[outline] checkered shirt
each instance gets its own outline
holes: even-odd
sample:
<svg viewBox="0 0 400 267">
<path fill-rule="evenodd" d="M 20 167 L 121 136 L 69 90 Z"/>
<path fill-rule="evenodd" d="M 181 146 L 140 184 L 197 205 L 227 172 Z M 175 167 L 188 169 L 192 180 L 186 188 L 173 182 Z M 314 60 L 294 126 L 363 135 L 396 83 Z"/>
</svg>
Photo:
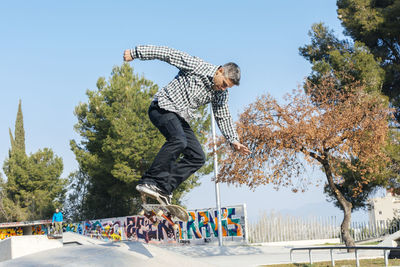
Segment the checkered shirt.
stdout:
<svg viewBox="0 0 400 267">
<path fill-rule="evenodd" d="M 155 96 L 159 106 L 164 109 L 170 111 L 175 112 L 187 121 L 197 117 L 195 113 L 196 109 L 201 106 L 211 102 L 215 119 L 219 128 L 226 139 L 231 143 L 239 140 L 237 133 L 233 125 L 233 121 L 228 106 L 228 90 L 218 91 L 213 89 L 213 78 L 219 66 L 208 63 L 197 57 L 191 56 L 186 53 L 170 48 L 163 46 L 142 45 L 130 50 L 131 55 L 133 59 L 148 60 L 158 59 L 166 62 L 178 68 L 179 72 L 175 78 L 167 85 L 158 91 Z"/>
</svg>

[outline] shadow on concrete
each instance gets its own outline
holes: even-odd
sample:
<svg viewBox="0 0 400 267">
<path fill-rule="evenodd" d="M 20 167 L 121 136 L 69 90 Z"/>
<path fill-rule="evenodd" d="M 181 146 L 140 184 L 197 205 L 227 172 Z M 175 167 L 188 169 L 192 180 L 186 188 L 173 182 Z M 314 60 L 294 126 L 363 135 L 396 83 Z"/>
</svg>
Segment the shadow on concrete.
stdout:
<svg viewBox="0 0 400 267">
<path fill-rule="evenodd" d="M 197 245 L 195 246 L 168 246 L 162 247 L 167 250 L 175 252 L 182 254 L 186 256 L 194 257 L 225 256 L 236 255 L 234 256 L 243 255 L 257 255 L 262 254 L 265 252 L 259 248 L 252 246 L 221 246 L 223 247 L 204 245 L 205 246 Z"/>
<path fill-rule="evenodd" d="M 111 247 L 120 248 L 121 246 L 122 245 L 127 246 L 128 250 L 136 253 L 141 254 L 147 257 L 148 258 L 153 258 L 153 256 L 151 252 L 146 248 L 142 242 L 130 241 L 123 241 L 116 243 L 117 242 L 112 242 L 104 244 L 100 244 L 100 246 L 107 247 Z"/>
</svg>

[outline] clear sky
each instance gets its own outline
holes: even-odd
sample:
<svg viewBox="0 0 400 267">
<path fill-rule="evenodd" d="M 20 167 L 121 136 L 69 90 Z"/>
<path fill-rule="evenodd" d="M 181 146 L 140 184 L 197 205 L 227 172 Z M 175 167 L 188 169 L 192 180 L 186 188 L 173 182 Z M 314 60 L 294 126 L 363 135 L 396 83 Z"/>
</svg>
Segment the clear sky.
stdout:
<svg viewBox="0 0 400 267">
<path fill-rule="evenodd" d="M 299 55 L 298 48 L 310 42 L 308 33 L 313 23 L 323 22 L 343 38 L 342 28 L 336 14 L 336 0 L 326 0 L 240 1 L 236 0 L 208 1 L 62 1 L 14 1 L 0 1 L 0 88 L 2 99 L 0 107 L 0 161 L 1 165 L 6 158 L 10 144 L 8 129 L 14 130 L 18 101 L 22 100 L 27 153 L 35 153 L 39 148 L 50 147 L 59 156 L 63 158 L 64 166 L 63 178 L 78 168 L 77 163 L 69 145 L 70 139 L 79 139 L 73 128 L 77 120 L 73 113 L 75 107 L 80 102 L 87 102 L 86 89 L 96 89 L 96 82 L 99 77 L 109 77 L 113 66 L 122 64 L 123 50 L 141 44 L 166 45 L 189 53 L 215 64 L 221 64 L 231 61 L 238 63 L 242 71 L 241 86 L 230 89 L 230 107 L 233 118 L 260 95 L 268 93 L 279 99 L 286 93 L 297 87 L 310 72 L 310 64 Z M 250 219 L 256 218 L 260 212 L 272 210 L 294 212 L 301 215 L 317 211 L 323 215 L 341 213 L 325 200 L 321 187 L 310 186 L 308 193 L 292 193 L 288 190 L 274 191 L 271 186 L 264 186 L 254 191 L 221 185 L 222 205 L 246 203 Z M 134 71 L 162 86 L 168 83 L 177 72 L 176 68 L 160 61 L 133 61 Z M 188 208 L 202 208 L 215 206 L 214 186 L 209 177 L 204 177 L 201 185 L 185 197 Z M 310 181 L 316 181 L 320 173 L 310 172 Z"/>
</svg>

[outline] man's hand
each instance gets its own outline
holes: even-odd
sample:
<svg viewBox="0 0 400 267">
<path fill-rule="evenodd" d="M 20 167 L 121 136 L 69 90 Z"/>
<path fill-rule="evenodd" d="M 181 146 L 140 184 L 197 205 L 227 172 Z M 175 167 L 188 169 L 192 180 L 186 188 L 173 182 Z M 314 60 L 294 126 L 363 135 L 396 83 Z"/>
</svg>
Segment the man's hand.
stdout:
<svg viewBox="0 0 400 267">
<path fill-rule="evenodd" d="M 241 154 L 248 155 L 250 154 L 250 150 L 247 147 L 236 141 L 237 142 L 232 143 L 232 144 L 236 151 L 240 152 Z"/>
<path fill-rule="evenodd" d="M 130 49 L 128 49 L 124 51 L 123 59 L 128 62 L 133 60 L 132 55 L 131 57 Z"/>
</svg>

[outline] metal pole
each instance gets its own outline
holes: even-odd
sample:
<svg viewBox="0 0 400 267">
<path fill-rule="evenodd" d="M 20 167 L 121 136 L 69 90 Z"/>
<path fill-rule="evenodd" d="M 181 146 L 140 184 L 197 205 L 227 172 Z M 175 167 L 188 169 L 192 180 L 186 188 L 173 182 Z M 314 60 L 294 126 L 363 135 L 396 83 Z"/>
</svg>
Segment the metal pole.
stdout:
<svg viewBox="0 0 400 267">
<path fill-rule="evenodd" d="M 332 267 L 335 267 L 335 262 L 333 256 L 333 249 L 330 249 L 330 251 L 331 263 Z"/>
<path fill-rule="evenodd" d="M 355 253 L 356 263 L 356 267 L 360 267 L 358 254 L 358 250 L 356 249 L 355 248 Z"/>
<path fill-rule="evenodd" d="M 387 250 L 384 250 L 384 257 L 385 267 L 389 266 L 388 265 L 388 255 Z"/>
<path fill-rule="evenodd" d="M 211 120 L 211 124 L 213 140 L 214 146 L 213 144 L 214 160 L 214 170 L 215 184 L 216 204 L 217 208 L 218 226 L 218 234 L 219 246 L 223 246 L 222 230 L 221 213 L 221 207 L 220 194 L 219 183 L 217 182 L 218 172 L 218 160 L 216 150 L 217 152 L 216 141 L 215 120 L 213 112 L 212 106 L 210 103 Z"/>
</svg>

